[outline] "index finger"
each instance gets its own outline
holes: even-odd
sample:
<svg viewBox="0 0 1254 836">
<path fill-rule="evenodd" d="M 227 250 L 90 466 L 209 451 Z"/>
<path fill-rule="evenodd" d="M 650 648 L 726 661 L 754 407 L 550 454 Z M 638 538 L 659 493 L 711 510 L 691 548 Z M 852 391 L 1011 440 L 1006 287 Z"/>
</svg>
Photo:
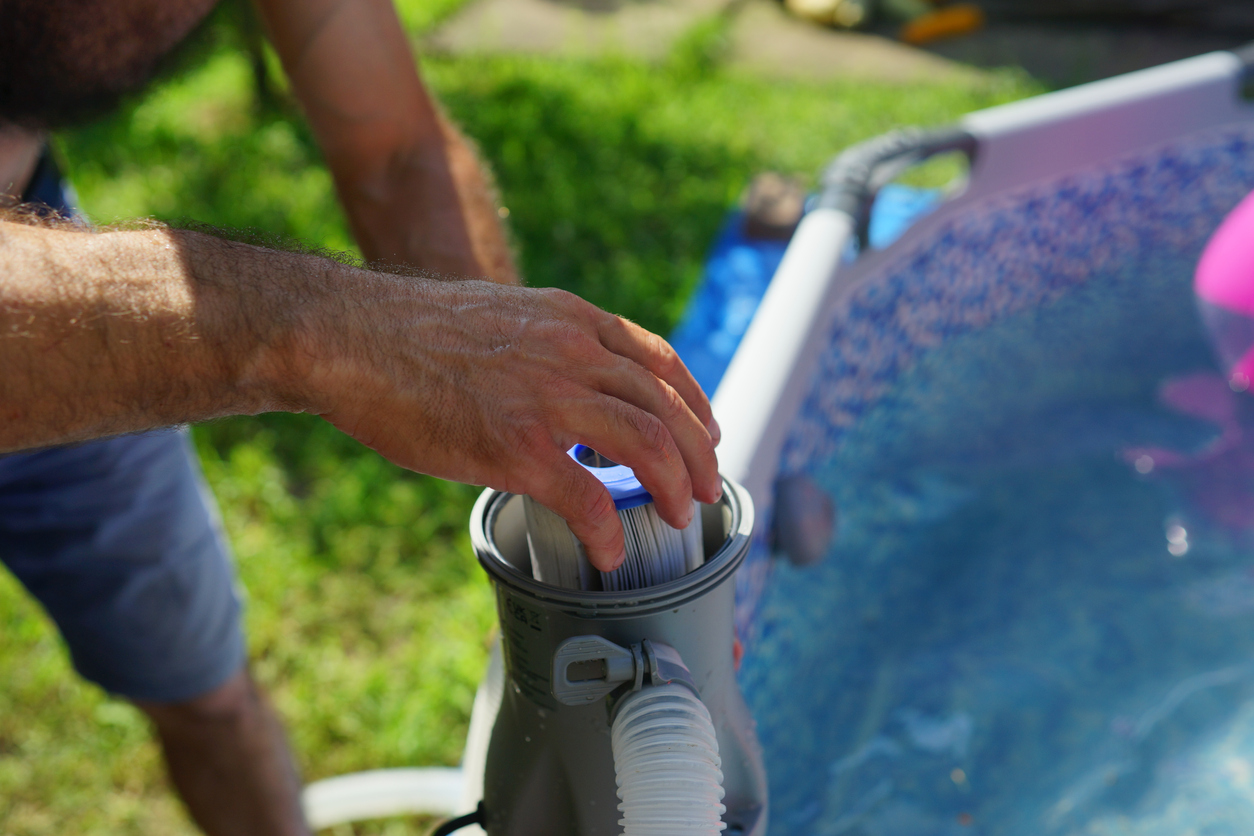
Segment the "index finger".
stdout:
<svg viewBox="0 0 1254 836">
<path fill-rule="evenodd" d="M 719 428 L 714 419 L 708 398 L 679 356 L 666 340 L 634 323 L 608 313 L 597 325 L 598 336 L 607 350 L 634 361 L 668 384 L 677 392 L 700 422 L 707 428 L 716 444 L 719 439 Z"/>
<path fill-rule="evenodd" d="M 589 561 L 599 571 L 608 572 L 619 568 L 626 556 L 624 534 L 614 502 L 605 486 L 585 468 L 554 447 L 545 465 L 534 472 L 526 491 L 532 498 L 564 519 L 572 533 L 583 546 Z"/>
</svg>

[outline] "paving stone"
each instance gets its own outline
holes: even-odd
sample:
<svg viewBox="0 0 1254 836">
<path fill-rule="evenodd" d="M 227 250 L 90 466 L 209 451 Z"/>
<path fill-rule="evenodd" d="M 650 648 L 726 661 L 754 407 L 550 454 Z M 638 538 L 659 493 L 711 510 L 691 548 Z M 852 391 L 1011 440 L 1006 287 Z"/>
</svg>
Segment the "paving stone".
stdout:
<svg viewBox="0 0 1254 836">
<path fill-rule="evenodd" d="M 675 39 L 692 26 L 723 9 L 728 0 L 584 0 L 580 2 L 559 2 L 555 0 L 477 0 L 428 38 L 428 48 L 456 53 L 532 53 L 569 56 L 619 54 L 655 59 L 664 57 Z"/>
<path fill-rule="evenodd" d="M 721 12 L 732 14 L 730 65 L 769 77 L 817 79 L 862 78 L 901 82 L 969 78 L 990 67 L 1018 66 L 1053 87 L 1069 86 L 1218 49 L 1235 47 L 1254 37 L 1251 28 L 1234 26 L 1225 29 L 1095 21 L 994 22 L 981 31 L 919 49 L 894 41 L 892 25 L 872 32 L 845 32 L 815 25 L 788 15 L 776 0 L 475 0 L 425 40 L 425 49 L 459 54 L 516 53 L 582 57 L 611 54 L 659 60 L 668 54 L 676 38 L 701 21 Z"/>
</svg>

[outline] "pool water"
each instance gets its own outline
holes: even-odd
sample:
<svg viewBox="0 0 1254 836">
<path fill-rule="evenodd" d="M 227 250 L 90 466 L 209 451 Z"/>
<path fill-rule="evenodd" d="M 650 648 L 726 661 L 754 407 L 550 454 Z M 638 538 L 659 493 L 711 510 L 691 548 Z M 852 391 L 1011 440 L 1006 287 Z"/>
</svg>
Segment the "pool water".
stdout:
<svg viewBox="0 0 1254 836">
<path fill-rule="evenodd" d="M 1191 493 L 1186 475 L 1205 464 L 1222 428 L 1162 406 L 1157 395 L 1163 381 L 1215 372 L 1185 284 L 1163 282 L 1155 289 L 1174 303 L 1085 292 L 946 344 L 900 380 L 819 471 L 841 514 L 834 552 L 819 566 L 796 571 L 777 563 L 758 621 L 759 633 L 743 677 L 770 753 L 776 833 L 1178 833 L 1203 805 L 1216 833 L 1254 833 L 1254 604 L 1254 557 L 1247 531 L 1226 528 L 1208 516 L 1210 497 Z M 1197 462 L 1141 474 L 1126 451 L 1164 448 Z M 1183 528 L 1187 552 L 1174 556 L 1166 533 Z M 1091 335 L 1094 318 L 1106 323 L 1099 341 Z"/>
</svg>

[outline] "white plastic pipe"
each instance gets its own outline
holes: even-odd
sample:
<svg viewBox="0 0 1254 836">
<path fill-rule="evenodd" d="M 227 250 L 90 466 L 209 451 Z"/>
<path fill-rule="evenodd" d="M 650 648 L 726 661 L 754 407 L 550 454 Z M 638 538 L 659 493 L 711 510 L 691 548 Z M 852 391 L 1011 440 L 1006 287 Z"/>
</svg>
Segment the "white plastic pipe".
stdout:
<svg viewBox="0 0 1254 836">
<path fill-rule="evenodd" d="M 491 648 L 487 672 L 476 693 L 472 709 L 469 729 L 462 759 L 463 785 L 461 800 L 461 812 L 473 811 L 484 796 L 484 775 L 486 770 L 487 752 L 492 732 L 504 695 L 505 677 L 500 638 L 498 634 Z M 459 830 L 459 836 L 484 836 L 485 832 L 477 823 Z"/>
<path fill-rule="evenodd" d="M 306 818 L 311 828 L 316 830 L 342 823 L 397 815 L 424 814 L 445 816 L 462 814 L 463 774 L 460 768 L 431 767 L 375 770 L 341 776 L 312 783 L 305 788 L 302 801 Z"/>
<path fill-rule="evenodd" d="M 503 696 L 504 670 L 498 637 L 491 651 L 487 673 L 476 694 L 462 768 L 402 768 L 367 771 L 340 776 L 312 783 L 304 789 L 302 803 L 307 821 L 314 830 L 338 824 L 408 814 L 454 816 L 472 812 L 482 797 L 484 768 L 488 741 Z M 468 836 L 484 833 L 476 824 L 460 831 Z"/>
<path fill-rule="evenodd" d="M 716 836 L 725 828 L 721 764 L 715 733 L 707 707 L 688 688 L 675 684 L 647 687 L 626 697 L 612 725 L 612 746 L 624 836 Z"/>
</svg>

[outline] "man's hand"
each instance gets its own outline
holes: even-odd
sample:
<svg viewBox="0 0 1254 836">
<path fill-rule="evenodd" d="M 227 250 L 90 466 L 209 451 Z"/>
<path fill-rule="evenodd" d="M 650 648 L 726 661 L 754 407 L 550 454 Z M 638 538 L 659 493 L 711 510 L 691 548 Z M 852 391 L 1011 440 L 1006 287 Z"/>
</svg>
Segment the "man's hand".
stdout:
<svg viewBox="0 0 1254 836">
<path fill-rule="evenodd" d="M 578 441 L 634 469 L 667 522 L 680 529 L 690 523 L 693 498 L 712 503 L 722 494 L 714 447 L 718 435 L 706 397 L 667 342 L 566 292 L 503 287 L 480 281 L 444 282 L 374 274 L 337 276 L 337 294 L 352 300 L 333 316 L 314 325 L 293 348 L 303 367 L 285 398 L 299 402 L 402 466 L 450 479 L 528 494 L 566 519 L 598 568 L 615 569 L 624 554 L 624 541 L 613 503 L 602 484 L 565 454 Z"/>
<path fill-rule="evenodd" d="M 673 350 L 661 338 L 562 291 L 504 287 L 483 281 L 443 281 L 370 272 L 310 256 L 270 251 L 194 233 L 164 230 L 97 234 L 0 224 L 0 451 L 23 449 L 227 415 L 279 410 L 315 412 L 404 467 L 441 477 L 531 495 L 566 519 L 598 569 L 612 569 L 623 556 L 623 536 L 612 501 L 602 485 L 564 453 L 579 441 L 634 469 L 668 523 L 680 528 L 689 522 L 692 498 L 712 503 L 721 493 L 714 448 L 719 436 L 708 401 Z"/>
<path fill-rule="evenodd" d="M 391 0 L 256 0 L 272 41 L 324 153 L 358 243 L 370 263 L 405 265 L 451 276 L 488 279 L 516 285 L 517 278 L 488 177 L 469 143 L 441 114 L 423 86 Z"/>
</svg>

